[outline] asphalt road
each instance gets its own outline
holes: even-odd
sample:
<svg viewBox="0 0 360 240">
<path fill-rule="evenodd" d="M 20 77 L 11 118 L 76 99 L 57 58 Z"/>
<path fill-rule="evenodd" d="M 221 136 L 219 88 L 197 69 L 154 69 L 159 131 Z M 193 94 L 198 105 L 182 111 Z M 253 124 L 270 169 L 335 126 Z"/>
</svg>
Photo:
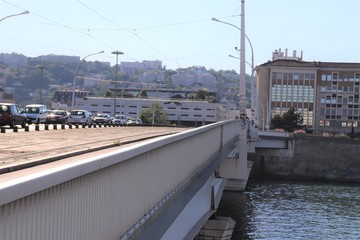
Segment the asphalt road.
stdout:
<svg viewBox="0 0 360 240">
<path fill-rule="evenodd" d="M 14 171 L 42 164 L 93 151 L 98 151 L 106 148 L 115 147 L 151 138 L 172 134 L 179 132 L 189 130 L 186 128 L 164 127 L 110 127 L 82 128 L 82 126 L 70 128 L 66 125 L 65 129 L 61 129 L 61 125 L 58 125 L 56 131 L 51 124 L 46 131 L 44 125 L 40 125 L 38 131 L 35 130 L 35 126 L 31 125 L 28 132 L 20 128 L 15 132 L 11 129 L 5 129 L 5 133 L 0 133 L 0 174 Z"/>
</svg>

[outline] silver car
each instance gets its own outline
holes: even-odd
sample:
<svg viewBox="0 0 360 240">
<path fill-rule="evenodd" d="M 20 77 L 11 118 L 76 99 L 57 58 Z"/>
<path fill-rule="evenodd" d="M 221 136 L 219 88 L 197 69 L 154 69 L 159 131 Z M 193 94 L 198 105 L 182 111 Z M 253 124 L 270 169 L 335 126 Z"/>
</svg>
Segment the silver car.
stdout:
<svg viewBox="0 0 360 240">
<path fill-rule="evenodd" d="M 77 124 L 75 123 L 90 125 L 92 124 L 92 114 L 89 112 L 85 110 L 72 110 L 68 118 L 68 123 L 71 124 Z"/>
<path fill-rule="evenodd" d="M 116 116 L 112 119 L 112 123 L 114 124 L 121 125 L 126 125 L 127 123 L 127 117 L 124 115 L 115 115 Z"/>
</svg>

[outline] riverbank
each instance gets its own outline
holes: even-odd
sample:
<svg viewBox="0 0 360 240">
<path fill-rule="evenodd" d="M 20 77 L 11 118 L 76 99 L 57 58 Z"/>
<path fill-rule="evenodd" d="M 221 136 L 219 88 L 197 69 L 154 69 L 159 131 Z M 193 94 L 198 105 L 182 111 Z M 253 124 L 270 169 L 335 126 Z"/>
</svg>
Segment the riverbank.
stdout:
<svg viewBox="0 0 360 240">
<path fill-rule="evenodd" d="M 253 167 L 251 177 L 257 178 L 261 177 L 282 179 L 327 181 L 360 183 L 360 141 L 352 139 L 344 138 L 325 137 L 301 134 L 294 134 L 292 138 L 292 154 L 284 154 L 285 151 L 273 151 L 269 149 L 257 149 L 256 153 L 250 154 L 248 158 L 253 161 Z"/>
</svg>

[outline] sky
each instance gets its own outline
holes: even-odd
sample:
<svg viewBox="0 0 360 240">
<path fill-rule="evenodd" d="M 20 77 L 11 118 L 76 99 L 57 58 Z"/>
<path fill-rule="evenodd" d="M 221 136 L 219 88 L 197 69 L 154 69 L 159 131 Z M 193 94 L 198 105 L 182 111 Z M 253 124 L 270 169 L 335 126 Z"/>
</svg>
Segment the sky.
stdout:
<svg viewBox="0 0 360 240">
<path fill-rule="evenodd" d="M 0 0 L 0 53 L 18 53 L 30 57 L 52 54 L 84 57 L 104 50 L 104 53 L 87 57 L 86 61 L 101 61 L 116 64 L 116 55 L 110 53 L 117 50 L 125 53 L 119 56 L 118 61 L 133 62 L 147 60 L 160 60 L 167 69 L 187 68 L 193 66 L 203 66 L 209 69 L 239 71 L 239 60 L 228 56 L 240 57 L 235 47 L 240 48 L 240 22 L 241 0 L 50 0 Z M 287 50 L 290 56 L 296 49 L 298 57 L 303 52 L 303 61 L 340 62 L 360 62 L 360 0 L 245 0 L 245 32 L 252 45 L 254 54 L 254 67 L 272 60 L 272 54 L 276 49 Z M 245 45 L 245 58 L 248 63 L 246 71 L 250 74 L 252 55 L 248 40 Z M 2 18 L 28 10 L 30 14 Z M 213 17 L 236 26 L 233 26 L 213 21 Z"/>
</svg>

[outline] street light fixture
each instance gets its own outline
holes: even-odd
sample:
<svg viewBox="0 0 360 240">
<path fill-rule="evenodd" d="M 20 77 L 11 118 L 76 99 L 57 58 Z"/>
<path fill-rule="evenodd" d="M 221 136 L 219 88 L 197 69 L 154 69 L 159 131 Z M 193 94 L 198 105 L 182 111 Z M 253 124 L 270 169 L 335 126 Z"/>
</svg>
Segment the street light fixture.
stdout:
<svg viewBox="0 0 360 240">
<path fill-rule="evenodd" d="M 29 14 L 31 12 L 27 11 L 26 11 L 16 14 L 11 15 L 1 18 L 0 21 L 3 21 L 5 19 L 16 16 Z"/>
<path fill-rule="evenodd" d="M 118 71 L 118 55 L 123 55 L 124 53 L 120 51 L 114 51 L 111 53 L 116 55 L 116 66 L 115 81 L 115 87 L 114 102 L 114 118 L 116 114 L 116 106 L 117 96 L 116 98 L 117 93 L 117 89 L 118 77 L 117 79 Z"/>
<path fill-rule="evenodd" d="M 244 34 L 250 46 L 252 55 L 251 65 L 252 73 L 252 77 L 254 74 L 254 53 L 252 44 L 250 40 L 246 34 Z M 237 26 L 233 24 L 223 21 L 222 21 L 218 19 L 213 17 L 212 20 L 218 22 L 228 25 L 229 25 L 236 28 L 240 31 L 242 31 L 240 30 L 242 29 Z"/>
<path fill-rule="evenodd" d="M 255 92 L 255 88 L 254 71 L 255 71 L 254 64 L 254 53 L 252 44 L 245 32 L 244 35 L 248 42 L 250 46 L 251 50 L 252 57 L 251 60 L 251 77 L 254 82 L 251 85 L 251 105 L 251 109 L 254 110 L 255 110 L 256 106 L 255 105 L 255 97 L 256 99 Z M 218 22 L 228 25 L 229 25 L 237 29 L 242 33 L 241 28 L 235 25 L 218 19 L 213 17 L 212 20 Z M 238 50 L 236 46 L 235 48 L 237 50 Z"/>
<path fill-rule="evenodd" d="M 79 68 L 80 63 L 88 57 L 99 54 L 104 53 L 104 51 L 100 51 L 100 52 L 93 53 L 86 56 L 81 59 L 77 65 L 75 69 L 75 72 L 73 82 L 72 97 L 72 101 L 71 108 L 74 109 L 75 105 L 75 84 L 77 76 L 78 66 Z"/>
</svg>

